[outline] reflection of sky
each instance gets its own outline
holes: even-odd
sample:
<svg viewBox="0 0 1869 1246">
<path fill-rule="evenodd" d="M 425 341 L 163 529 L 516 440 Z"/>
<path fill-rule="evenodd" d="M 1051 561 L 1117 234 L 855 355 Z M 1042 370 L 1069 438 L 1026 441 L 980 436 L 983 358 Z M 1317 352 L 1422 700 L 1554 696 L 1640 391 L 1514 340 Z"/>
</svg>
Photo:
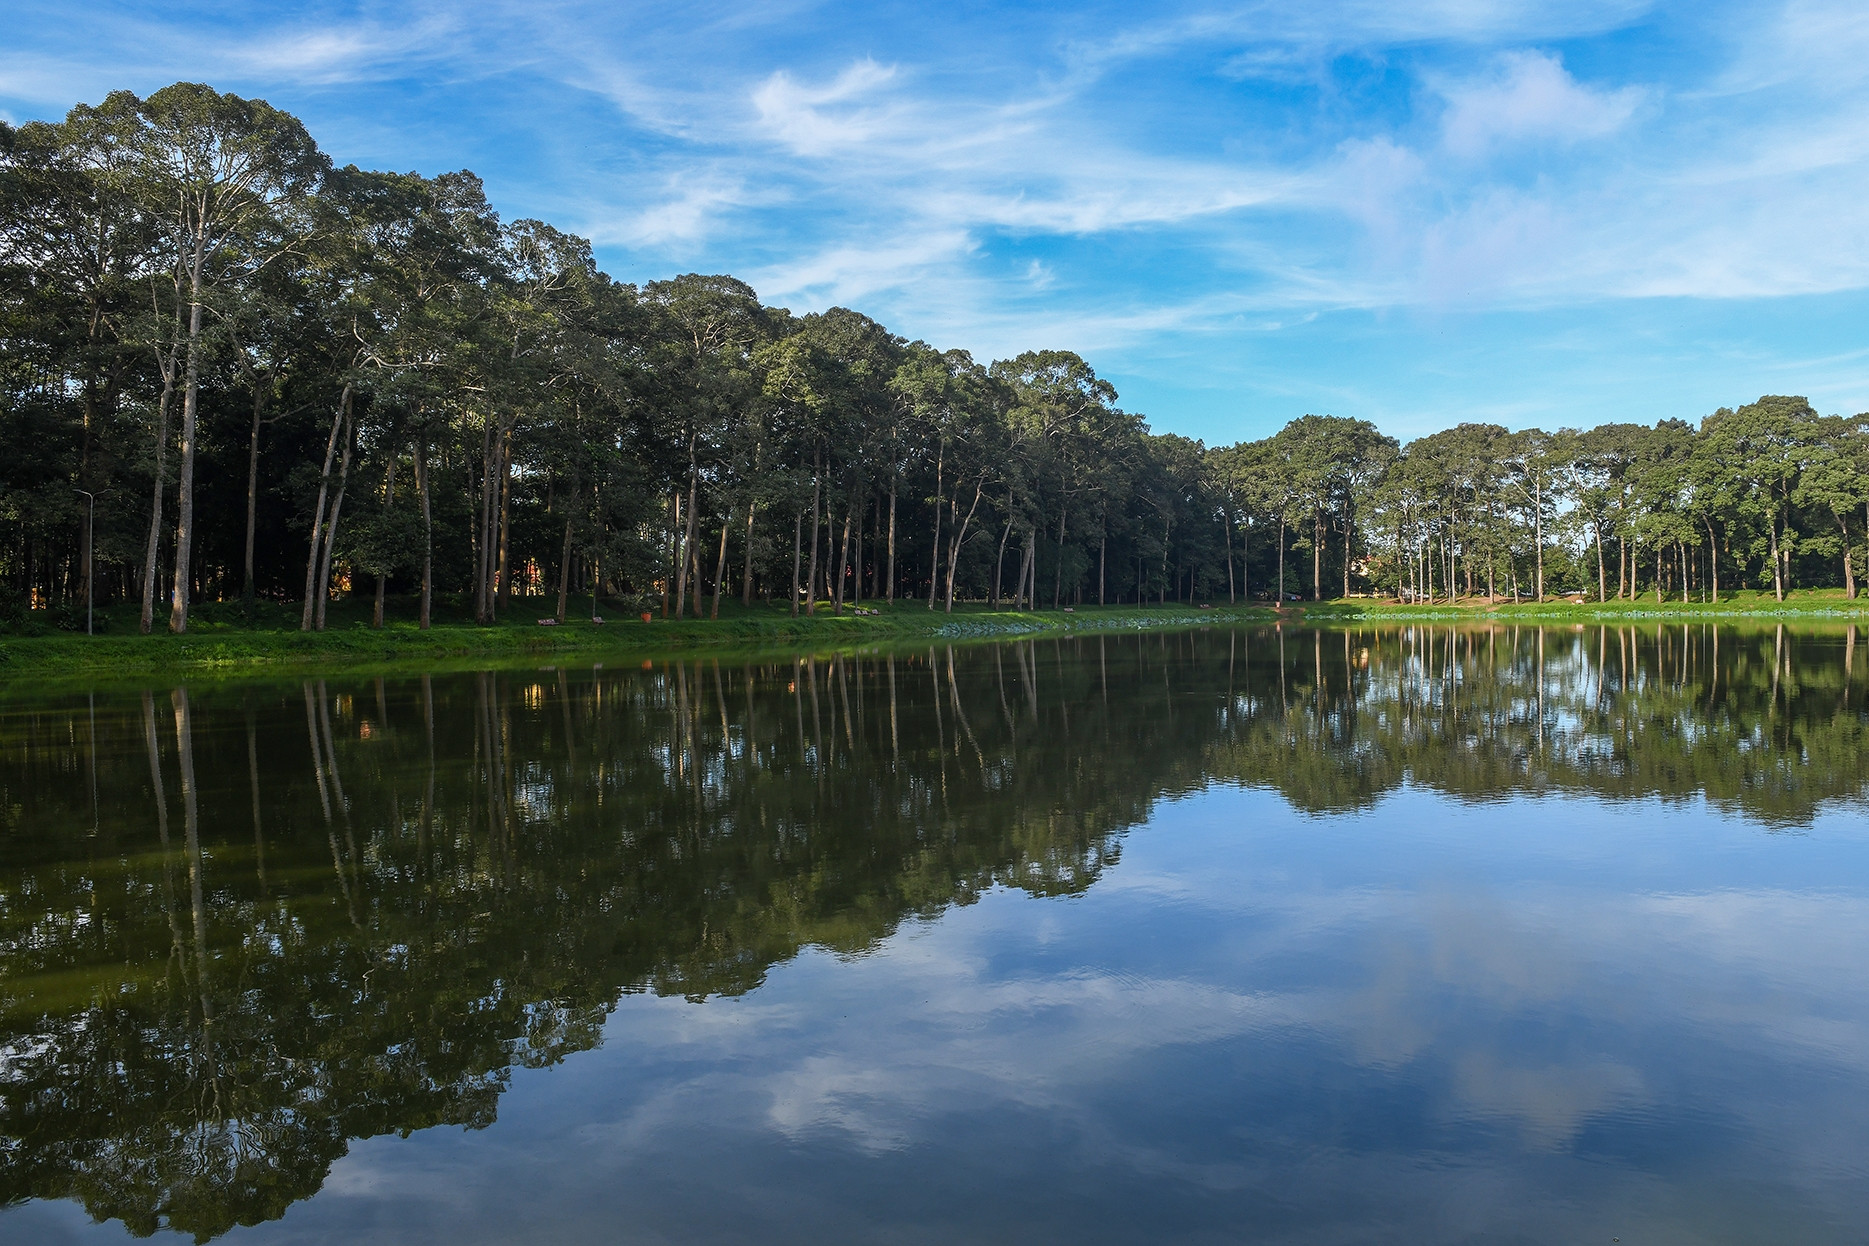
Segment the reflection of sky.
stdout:
<svg viewBox="0 0 1869 1246">
<path fill-rule="evenodd" d="M 490 1131 L 437 1130 L 356 1144 L 317 1198 L 232 1241 L 929 1241 L 1135 1240 L 1661 1242 L 1854 1240 L 1851 1215 L 1869 1193 L 1861 1122 L 1869 1116 L 1869 899 L 1862 886 L 1869 839 L 1858 815 L 1827 814 L 1804 834 L 1774 834 L 1688 806 L 1559 799 L 1470 807 L 1406 789 L 1364 816 L 1306 819 L 1271 793 L 1222 788 L 1168 803 L 1125 841 L 1122 862 L 1085 896 L 1051 901 L 1003 891 L 899 934 L 861 958 L 815 953 L 776 968 L 751 996 L 705 1002 L 626 996 L 600 1049 L 547 1071 L 518 1071 Z M 120 1238 L 63 1204 L 0 1220 L 7 1232 Z"/>
</svg>

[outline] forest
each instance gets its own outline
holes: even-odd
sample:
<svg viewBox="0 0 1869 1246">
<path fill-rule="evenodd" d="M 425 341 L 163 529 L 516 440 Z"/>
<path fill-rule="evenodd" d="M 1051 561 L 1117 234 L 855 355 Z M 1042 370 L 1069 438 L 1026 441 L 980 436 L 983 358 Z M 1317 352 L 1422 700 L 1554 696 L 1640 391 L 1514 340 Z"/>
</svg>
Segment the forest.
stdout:
<svg viewBox="0 0 1869 1246">
<path fill-rule="evenodd" d="M 1402 445 L 1363 419 L 1304 414 L 1268 438 L 1218 447 L 1151 428 L 1081 356 L 1044 349 L 989 363 L 901 336 L 848 308 L 795 316 L 730 276 L 691 274 L 633 285 L 599 271 L 589 242 L 536 220 L 501 220 L 473 173 L 391 173 L 335 166 L 297 119 L 263 102 L 181 82 L 142 98 L 121 90 L 56 122 L 0 127 L 0 625 L 84 628 L 86 601 L 140 609 L 140 628 L 184 632 L 200 602 L 291 603 L 304 630 L 322 630 L 334 598 L 374 599 L 373 617 L 491 621 L 610 608 L 718 616 L 723 598 L 839 613 L 877 601 L 1040 609 L 1100 603 L 1388 596 L 1405 600 L 1718 599 L 1722 593 L 1839 586 L 1853 598 L 1869 552 L 1869 416 L 1820 415 L 1803 397 L 1769 396 L 1689 422 L 1628 420 L 1546 431 L 1467 422 Z"/>
</svg>

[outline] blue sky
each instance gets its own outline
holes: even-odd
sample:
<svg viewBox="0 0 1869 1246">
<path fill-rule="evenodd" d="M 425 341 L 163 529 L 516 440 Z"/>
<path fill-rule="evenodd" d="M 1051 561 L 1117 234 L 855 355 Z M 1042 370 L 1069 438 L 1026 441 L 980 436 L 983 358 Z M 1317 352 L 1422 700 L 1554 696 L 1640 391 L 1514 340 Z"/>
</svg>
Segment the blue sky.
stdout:
<svg viewBox="0 0 1869 1246">
<path fill-rule="evenodd" d="M 907 335 L 992 358 L 1039 346 L 1079 350 L 1157 427 L 1220 442 L 1261 435 L 1305 411 L 1366 418 L 1405 438 L 1465 419 L 1554 426 L 1700 415 L 1769 392 L 1807 393 L 1827 413 L 1869 410 L 1869 6 L 1837 0 L 1783 3 L 1421 0 L 1149 5 L 467 3 L 74 5 L 11 0 L 0 60 L 0 116 L 47 119 L 122 86 L 144 93 L 184 77 L 267 99 L 300 115 L 337 162 L 428 173 L 472 167 L 505 217 L 536 216 L 592 238 L 607 270 L 634 282 L 690 271 L 729 271 L 795 311 L 847 304 Z"/>
</svg>

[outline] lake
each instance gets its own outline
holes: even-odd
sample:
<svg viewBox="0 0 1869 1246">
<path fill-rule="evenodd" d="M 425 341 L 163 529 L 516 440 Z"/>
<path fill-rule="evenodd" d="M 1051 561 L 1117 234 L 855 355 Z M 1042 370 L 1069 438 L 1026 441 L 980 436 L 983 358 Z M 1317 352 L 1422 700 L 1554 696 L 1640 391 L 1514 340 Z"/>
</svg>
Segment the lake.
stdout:
<svg viewBox="0 0 1869 1246">
<path fill-rule="evenodd" d="M 0 691 L 0 1241 L 86 1244 L 160 1232 L 233 1242 L 1138 1242 L 1835 1243 L 1861 1241 L 1869 1194 L 1869 720 L 1856 631 L 1646 623 L 1633 627 L 1215 628 L 805 658 L 659 661 L 389 677 Z"/>
</svg>

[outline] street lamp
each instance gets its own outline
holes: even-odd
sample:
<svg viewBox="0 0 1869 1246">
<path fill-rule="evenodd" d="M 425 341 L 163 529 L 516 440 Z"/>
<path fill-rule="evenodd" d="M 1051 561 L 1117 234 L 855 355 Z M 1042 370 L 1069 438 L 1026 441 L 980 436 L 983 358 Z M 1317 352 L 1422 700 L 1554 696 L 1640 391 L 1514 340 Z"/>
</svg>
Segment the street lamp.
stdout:
<svg viewBox="0 0 1869 1246">
<path fill-rule="evenodd" d="M 74 488 L 75 491 L 87 497 L 86 554 L 85 560 L 87 572 L 87 636 L 93 635 L 93 598 L 94 564 L 93 560 L 95 495 L 90 491 Z"/>
</svg>

